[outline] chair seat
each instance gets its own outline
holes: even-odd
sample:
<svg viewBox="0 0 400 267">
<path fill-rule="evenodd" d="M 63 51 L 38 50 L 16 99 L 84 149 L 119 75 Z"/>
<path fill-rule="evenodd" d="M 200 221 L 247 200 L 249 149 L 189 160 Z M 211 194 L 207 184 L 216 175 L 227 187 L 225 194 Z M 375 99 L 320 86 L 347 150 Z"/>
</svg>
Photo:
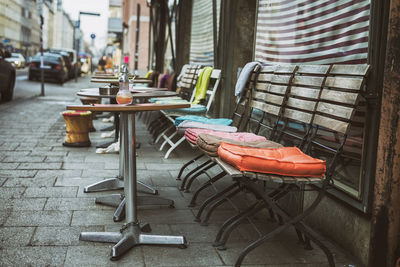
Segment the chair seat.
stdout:
<svg viewBox="0 0 400 267">
<path fill-rule="evenodd" d="M 177 128 L 178 133 L 183 134 L 185 133 L 187 129 L 191 129 L 191 131 L 197 131 L 198 128 L 200 133 L 201 131 L 202 133 L 201 129 L 214 130 L 214 131 L 225 132 L 237 132 L 237 128 L 233 126 L 219 125 L 207 124 L 199 122 L 191 121 L 184 121 L 178 125 Z"/>
<path fill-rule="evenodd" d="M 235 134 L 227 133 L 217 133 L 217 136 L 213 133 L 210 134 L 206 133 L 199 133 L 196 142 L 197 146 L 204 152 L 208 155 L 212 157 L 218 157 L 218 148 L 221 142 L 243 146 L 249 147 L 266 148 L 275 148 L 282 147 L 282 145 L 278 143 L 268 140 L 265 137 L 247 133 L 233 133 Z"/>
<path fill-rule="evenodd" d="M 151 103 L 156 103 L 157 101 L 164 102 L 169 102 L 167 103 L 176 102 L 187 102 L 189 101 L 185 100 L 178 96 L 172 96 L 170 97 L 153 98 L 151 98 L 147 101 Z"/>
<path fill-rule="evenodd" d="M 201 122 L 207 124 L 220 125 L 224 125 L 228 126 L 232 124 L 232 120 L 230 119 L 221 118 L 215 119 L 211 119 L 201 116 L 189 115 L 185 115 L 187 116 L 181 116 L 176 118 L 174 123 L 176 127 L 177 126 L 184 121 L 192 121 Z"/>
<path fill-rule="evenodd" d="M 221 143 L 218 149 L 218 154 L 221 159 L 227 163 L 235 167 L 241 171 L 246 171 L 298 177 L 319 177 L 323 178 L 326 170 L 326 162 L 322 160 L 313 158 L 305 154 L 299 149 L 295 147 L 286 147 L 271 149 L 256 148 L 240 146 L 226 143 Z"/>
<path fill-rule="evenodd" d="M 206 134 L 217 137 L 241 142 L 263 141 L 267 140 L 264 136 L 254 135 L 256 134 L 245 132 L 230 132 L 218 131 L 207 129 L 190 128 L 185 131 L 185 136 L 187 140 L 195 144 L 199 136 L 199 134 Z"/>
<path fill-rule="evenodd" d="M 165 110 L 165 114 L 167 115 L 174 116 L 183 116 L 193 114 L 197 115 L 201 114 L 205 114 L 207 111 L 207 110 L 206 106 L 202 105 L 196 105 L 192 104 L 190 108 L 183 108 L 177 109 Z M 155 102 L 159 104 L 159 101 Z"/>
</svg>

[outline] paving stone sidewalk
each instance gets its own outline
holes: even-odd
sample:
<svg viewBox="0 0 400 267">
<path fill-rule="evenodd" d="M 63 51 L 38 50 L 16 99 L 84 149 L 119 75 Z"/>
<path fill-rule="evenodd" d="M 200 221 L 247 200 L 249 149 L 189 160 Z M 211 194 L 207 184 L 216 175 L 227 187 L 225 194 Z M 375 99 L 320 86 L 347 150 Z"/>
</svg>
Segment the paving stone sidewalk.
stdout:
<svg viewBox="0 0 400 267">
<path fill-rule="evenodd" d="M 66 84 L 63 91 L 44 97 L 37 97 L 0 105 L 0 266 L 217 266 L 233 266 L 240 251 L 259 236 L 249 223 L 245 223 L 234 231 L 227 245 L 227 250 L 218 250 L 211 245 L 222 222 L 237 212 L 229 205 L 222 205 L 213 215 L 208 226 L 203 226 L 193 220 L 199 206 L 190 209 L 188 205 L 192 194 L 178 190 L 180 182 L 175 179 L 182 163 L 193 157 L 195 152 L 187 144 L 177 150 L 167 160 L 163 159 L 163 153 L 158 151 L 159 145 L 153 145 L 142 118 L 137 121 L 137 140 L 141 145 L 137 152 L 138 156 L 137 163 L 139 180 L 157 188 L 161 197 L 173 198 L 176 208 L 139 208 L 139 220 L 151 223 L 154 234 L 162 234 L 185 235 L 189 243 L 187 250 L 169 247 L 146 246 L 134 248 L 118 262 L 109 262 L 110 244 L 84 242 L 78 240 L 80 231 L 118 231 L 122 224 L 112 222 L 114 208 L 95 204 L 95 197 L 111 193 L 121 193 L 122 191 L 105 192 L 84 194 L 83 186 L 108 178 L 115 177 L 118 173 L 118 154 L 95 154 L 95 145 L 88 148 L 70 148 L 62 146 L 65 133 L 64 122 L 60 113 L 65 110 L 65 105 L 78 103 L 75 93 L 78 89 L 90 87 L 87 78 L 82 78 L 78 84 L 70 83 Z M 297 244 L 297 239 L 294 231 L 290 229 L 279 236 L 259 247 L 247 256 L 243 266 L 327 266 L 327 261 L 323 252 L 316 248 L 310 251 Z M 334 252 L 337 266 L 350 266 L 357 265 L 341 249 L 328 242 L 329 246 Z M 265 214 L 259 214 L 254 219 L 254 223 L 260 227 L 262 231 L 267 231 L 273 225 L 267 223 Z M 90 133 L 92 144 L 109 139 L 100 138 L 101 131 Z M 232 201 L 242 207 L 246 205 L 246 196 L 242 195 Z M 110 125 L 97 119 L 94 124 L 97 129 Z M 199 204 L 213 191 L 209 190 L 199 197 Z M 203 174 L 198 180 L 204 181 L 208 178 Z M 200 183 L 196 181 L 191 188 L 196 188 Z M 218 173 L 217 167 L 210 172 Z"/>
</svg>

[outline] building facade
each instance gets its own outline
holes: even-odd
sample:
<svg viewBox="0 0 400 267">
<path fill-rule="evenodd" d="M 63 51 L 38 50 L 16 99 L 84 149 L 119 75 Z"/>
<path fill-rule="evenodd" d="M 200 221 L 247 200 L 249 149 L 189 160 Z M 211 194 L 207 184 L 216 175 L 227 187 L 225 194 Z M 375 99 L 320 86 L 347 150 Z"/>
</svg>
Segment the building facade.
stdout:
<svg viewBox="0 0 400 267">
<path fill-rule="evenodd" d="M 37 14 L 37 2 L 30 0 L 10 0 L 6 1 L 0 1 L 0 45 L 8 50 L 22 53 L 26 57 L 35 55 L 40 49 L 40 19 Z M 60 0 L 45 0 L 42 5 L 43 23 L 43 49 L 55 47 L 73 48 L 73 24 L 70 18 L 62 9 Z"/>
</svg>

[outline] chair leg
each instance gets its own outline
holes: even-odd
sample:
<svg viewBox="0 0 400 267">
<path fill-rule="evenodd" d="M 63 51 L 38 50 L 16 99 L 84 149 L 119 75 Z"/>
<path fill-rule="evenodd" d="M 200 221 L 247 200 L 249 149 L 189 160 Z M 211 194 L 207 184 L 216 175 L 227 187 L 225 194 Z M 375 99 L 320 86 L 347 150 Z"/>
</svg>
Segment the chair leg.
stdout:
<svg viewBox="0 0 400 267">
<path fill-rule="evenodd" d="M 204 154 L 201 154 L 197 156 L 186 163 L 182 166 L 176 179 L 177 180 L 181 180 L 181 177 L 185 169 L 190 165 L 194 163 L 198 160 L 204 156 Z"/>
<path fill-rule="evenodd" d="M 174 128 L 176 126 L 172 125 L 168 127 L 160 133 L 159 133 L 155 139 L 154 144 L 155 142 L 155 144 L 159 142 L 159 141 L 169 130 Z"/>
<path fill-rule="evenodd" d="M 212 163 L 208 165 L 203 169 L 199 172 L 191 177 L 188 182 L 185 188 L 185 193 L 189 193 L 190 192 L 190 188 L 195 179 L 200 175 L 204 173 L 208 170 L 218 164 L 214 162 L 212 162 Z"/>
<path fill-rule="evenodd" d="M 262 194 L 259 190 L 255 184 L 245 177 L 241 177 L 237 179 L 239 183 L 253 193 L 259 196 L 272 208 L 274 212 L 282 218 L 286 222 L 269 233 L 261 237 L 246 248 L 242 251 L 237 260 L 235 266 L 240 266 L 245 256 L 252 250 L 264 242 L 277 234 L 281 232 L 290 226 L 293 225 L 306 235 L 316 244 L 323 250 L 327 257 L 330 267 L 334 266 L 334 262 L 333 257 L 329 250 L 311 233 L 314 232 L 301 221 L 310 214 L 318 205 L 321 201 L 325 194 L 326 187 L 328 184 L 328 180 L 325 180 L 322 186 L 319 190 L 318 194 L 311 205 L 305 209 L 302 213 L 298 214 L 293 217 L 289 217 L 284 211 L 277 206 L 274 200 L 268 196 Z"/>
<path fill-rule="evenodd" d="M 220 240 L 226 228 L 232 223 L 244 215 L 248 213 L 257 206 L 258 202 L 256 202 L 253 204 L 243 211 L 242 211 L 226 220 L 219 229 L 219 230 L 214 241 L 213 246 L 216 247 L 220 246 Z"/>
<path fill-rule="evenodd" d="M 224 171 L 220 173 L 204 183 L 197 189 L 192 197 L 191 201 L 190 202 L 189 207 L 193 207 L 196 206 L 196 202 L 197 198 L 201 191 L 208 187 L 209 186 L 213 183 L 222 178 L 226 175 L 226 172 Z"/>
<path fill-rule="evenodd" d="M 203 204 L 201 206 L 195 218 L 196 223 L 197 222 L 200 222 L 201 215 L 204 210 L 208 205 L 209 204 L 234 188 L 239 186 L 239 183 L 235 183 L 227 187 L 221 191 L 217 193 L 205 200 Z"/>
<path fill-rule="evenodd" d="M 214 210 L 221 205 L 227 201 L 228 201 L 228 199 L 233 197 L 235 195 L 242 191 L 242 189 L 240 188 L 238 188 L 221 199 L 213 203 L 208 210 L 204 218 L 201 223 L 202 226 L 207 226 L 208 224 L 208 222 Z"/>
<path fill-rule="evenodd" d="M 296 228 L 298 228 L 306 237 L 307 238 L 312 241 L 319 247 L 321 248 L 321 249 L 325 254 L 328 260 L 329 265 L 330 267 L 334 267 L 335 265 L 334 258 L 330 250 L 317 238 L 318 234 L 309 227 L 302 222 L 298 222 L 297 224 L 296 222 Z"/>
<path fill-rule="evenodd" d="M 223 233 L 221 238 L 220 239 L 217 249 L 220 250 L 226 250 L 226 246 L 225 246 L 233 230 L 237 228 L 242 222 L 255 214 L 264 208 L 265 208 L 265 204 L 260 202 L 257 203 L 261 203 L 258 205 L 253 209 L 244 214 L 236 220 L 234 221 L 226 227 L 226 229 Z"/>
<path fill-rule="evenodd" d="M 200 171 L 211 162 L 211 160 L 207 160 L 207 161 L 198 166 L 192 170 L 188 173 L 186 175 L 182 181 L 181 185 L 179 189 L 181 191 L 183 191 L 185 187 L 185 185 L 190 176 L 195 173 Z"/>
<path fill-rule="evenodd" d="M 174 144 L 172 141 L 172 138 L 176 136 L 174 135 L 177 135 L 177 131 L 175 131 L 169 136 L 168 136 L 165 134 L 162 135 L 162 136 L 164 139 L 164 141 L 160 147 L 159 151 L 162 151 L 165 146 L 167 143 L 171 146 L 175 145 Z M 175 127 L 174 125 L 173 127 Z"/>
<path fill-rule="evenodd" d="M 167 159 L 172 151 L 176 149 L 174 148 L 177 148 L 182 142 L 186 140 L 186 139 L 183 135 L 174 145 L 170 147 L 170 148 L 165 155 L 164 158 Z"/>
<path fill-rule="evenodd" d="M 240 267 L 242 262 L 247 254 L 260 245 L 273 237 L 280 233 L 287 228 L 291 226 L 291 224 L 287 223 L 279 227 L 267 234 L 261 237 L 246 247 L 240 254 L 235 264 L 235 267 Z"/>
</svg>

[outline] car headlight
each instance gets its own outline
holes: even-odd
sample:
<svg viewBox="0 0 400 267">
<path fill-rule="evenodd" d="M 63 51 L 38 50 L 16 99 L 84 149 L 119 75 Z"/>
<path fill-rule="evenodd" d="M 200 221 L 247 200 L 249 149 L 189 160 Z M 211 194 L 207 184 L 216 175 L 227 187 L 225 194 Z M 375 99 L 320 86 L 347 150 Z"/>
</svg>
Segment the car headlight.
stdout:
<svg viewBox="0 0 400 267">
<path fill-rule="evenodd" d="M 19 61 L 14 61 L 14 65 L 15 63 L 17 66 L 18 62 Z"/>
</svg>

